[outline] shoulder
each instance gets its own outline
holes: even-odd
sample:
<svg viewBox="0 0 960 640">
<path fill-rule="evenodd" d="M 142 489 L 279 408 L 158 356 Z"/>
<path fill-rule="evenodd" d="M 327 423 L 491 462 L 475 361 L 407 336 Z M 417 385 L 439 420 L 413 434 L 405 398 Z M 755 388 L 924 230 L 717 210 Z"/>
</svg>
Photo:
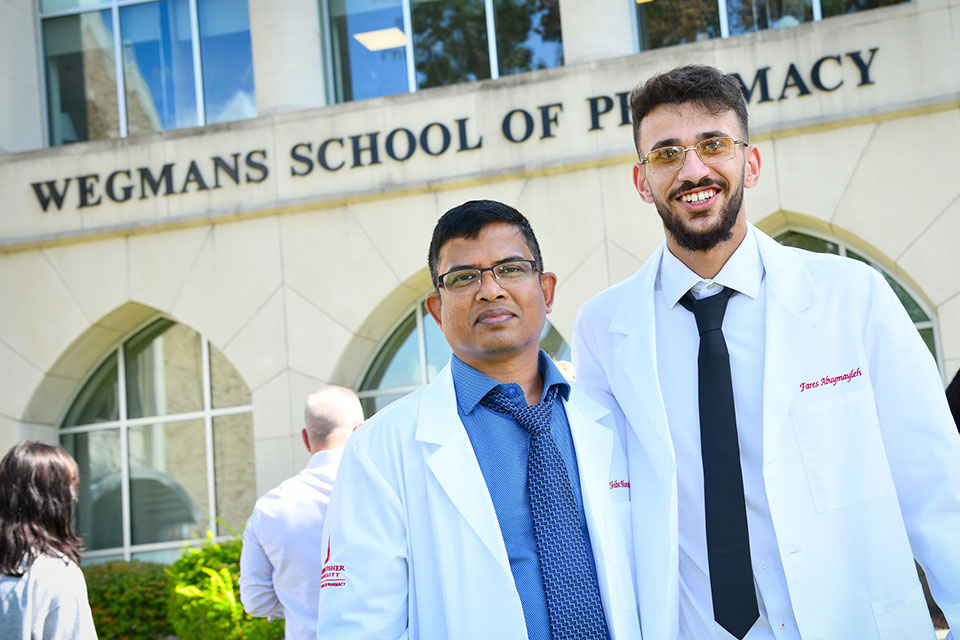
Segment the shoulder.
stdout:
<svg viewBox="0 0 960 640">
<path fill-rule="evenodd" d="M 410 393 L 380 410 L 362 425 L 348 438 L 344 455 L 360 450 L 369 451 L 385 447 L 396 447 L 414 441 L 422 397 L 428 386 Z"/>
<path fill-rule="evenodd" d="M 55 556 L 42 554 L 35 559 L 29 570 L 30 581 L 39 589 L 53 588 L 50 593 L 52 601 L 75 598 L 78 593 L 86 593 L 85 579 L 81 569 L 76 563 L 61 555 Z"/>
</svg>

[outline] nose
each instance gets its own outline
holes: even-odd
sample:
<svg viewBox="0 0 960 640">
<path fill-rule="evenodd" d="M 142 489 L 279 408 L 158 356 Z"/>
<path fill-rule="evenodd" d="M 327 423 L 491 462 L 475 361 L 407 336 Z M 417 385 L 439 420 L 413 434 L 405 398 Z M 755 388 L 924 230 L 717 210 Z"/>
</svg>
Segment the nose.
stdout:
<svg viewBox="0 0 960 640">
<path fill-rule="evenodd" d="M 480 285 L 477 291 L 477 298 L 485 300 L 491 300 L 505 297 L 504 289 L 494 275 L 492 271 L 481 272 L 481 278 Z"/>
<path fill-rule="evenodd" d="M 695 149 L 690 149 L 686 151 L 684 164 L 679 171 L 677 177 L 679 181 L 684 182 L 684 181 L 696 184 L 703 178 L 709 174 L 710 170 L 701 160 Z"/>
</svg>

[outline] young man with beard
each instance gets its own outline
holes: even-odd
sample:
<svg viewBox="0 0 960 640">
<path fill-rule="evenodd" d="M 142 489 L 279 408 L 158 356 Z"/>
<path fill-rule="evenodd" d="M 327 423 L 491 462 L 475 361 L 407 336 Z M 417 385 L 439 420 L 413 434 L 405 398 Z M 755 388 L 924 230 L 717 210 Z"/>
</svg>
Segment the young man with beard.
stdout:
<svg viewBox="0 0 960 640">
<path fill-rule="evenodd" d="M 435 288 L 425 304 L 454 352 L 450 362 L 429 385 L 384 408 L 347 442 L 323 532 L 325 560 L 321 582 L 318 639 L 355 639 L 640 640 L 630 548 L 630 508 L 622 420 L 566 381 L 538 343 L 553 302 L 557 276 L 544 270 L 538 243 L 527 219 L 507 204 L 484 200 L 467 202 L 445 213 L 435 227 L 427 261 Z"/>
<path fill-rule="evenodd" d="M 932 638 L 934 634 L 914 564 L 918 559 L 949 622 L 960 626 L 960 439 L 952 423 L 935 363 L 892 290 L 879 273 L 853 260 L 783 247 L 747 223 L 742 193 L 759 182 L 760 152 L 749 143 L 746 106 L 737 81 L 708 66 L 681 67 L 650 79 L 630 95 L 638 158 L 632 175 L 641 199 L 655 205 L 665 228 L 665 241 L 637 274 L 586 303 L 575 326 L 573 350 L 578 383 L 613 394 L 631 425 L 628 441 L 640 612 L 644 638 L 745 638 L 756 640 Z"/>
</svg>

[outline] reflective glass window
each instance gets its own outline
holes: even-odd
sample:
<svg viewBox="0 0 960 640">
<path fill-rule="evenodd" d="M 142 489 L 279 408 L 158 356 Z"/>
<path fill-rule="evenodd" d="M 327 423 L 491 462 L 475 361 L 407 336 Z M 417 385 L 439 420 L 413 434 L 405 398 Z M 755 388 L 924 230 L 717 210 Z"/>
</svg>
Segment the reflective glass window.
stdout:
<svg viewBox="0 0 960 640">
<path fill-rule="evenodd" d="M 407 92 L 408 88 L 406 49 L 407 40 L 405 32 L 401 0 L 365 0 L 360 2 L 343 0 L 330 0 L 329 4 L 336 101 L 342 102 Z"/>
<path fill-rule="evenodd" d="M 711 39 L 721 36 L 719 13 L 716 0 L 657 0 L 637 5 L 637 12 L 641 51 L 668 46 Z"/>
<path fill-rule="evenodd" d="M 217 417 L 213 419 L 214 465 L 215 474 L 217 527 L 219 535 L 230 535 L 242 531 L 257 496 L 254 475 L 251 471 L 251 466 L 254 460 L 253 421 L 251 412 Z"/>
<path fill-rule="evenodd" d="M 248 0 L 197 0 L 198 12 L 205 112 L 207 124 L 238 120 L 256 116 L 251 40 L 249 28 Z"/>
<path fill-rule="evenodd" d="M 55 145 L 120 136 L 116 72 L 111 11 L 98 11 L 43 20 L 43 37 L 46 74 L 50 141 Z"/>
<path fill-rule="evenodd" d="M 820 0 L 822 15 L 824 18 L 854 12 L 898 4 L 910 0 Z"/>
<path fill-rule="evenodd" d="M 156 553 L 161 560 L 178 556 L 185 541 L 201 538 L 217 517 L 223 522 L 214 526 L 216 536 L 228 536 L 241 529 L 255 502 L 253 431 L 250 390 L 225 356 L 195 331 L 166 319 L 158 319 L 126 340 L 93 371 L 65 415 L 60 438 L 62 444 L 77 460 L 80 470 L 80 494 L 75 528 L 89 549 L 86 562 L 98 562 L 108 558 L 146 557 Z M 209 367 L 203 367 L 203 351 L 209 352 Z M 204 394 L 209 394 L 211 407 L 205 407 Z M 125 528 L 131 533 L 127 544 L 124 540 Z M 212 440 L 213 452 L 206 446 Z"/>
<path fill-rule="evenodd" d="M 420 384 L 421 380 L 419 361 L 419 351 L 415 317 L 412 313 L 406 317 L 385 342 L 361 385 L 361 389 L 372 389 L 402 387 Z"/>
<path fill-rule="evenodd" d="M 204 427 L 202 419 L 188 421 L 135 426 L 129 428 L 129 444 L 131 531 L 133 544 L 140 544 L 179 540 L 203 536 L 207 526 L 207 487 Z"/>
<path fill-rule="evenodd" d="M 421 304 L 420 309 L 423 319 L 427 368 L 427 382 L 432 381 L 438 373 L 448 362 L 452 351 L 442 332 L 426 308 L 425 304 Z"/>
<path fill-rule="evenodd" d="M 73 9 L 85 7 L 95 7 L 109 2 L 109 0 L 41 0 L 40 5 L 42 12 L 50 12 Z"/>
<path fill-rule="evenodd" d="M 128 132 L 133 135 L 198 125 L 199 121 L 196 108 L 195 82 L 189 4 L 188 0 L 164 0 L 157 2 L 129 6 L 120 8 L 120 16 Z"/>
<path fill-rule="evenodd" d="M 83 386 L 66 416 L 63 423 L 64 427 L 119 420 L 117 366 L 117 357 L 114 353 L 103 362 Z"/>
<path fill-rule="evenodd" d="M 209 346 L 212 406 L 214 409 L 233 406 L 247 405 L 251 403 L 252 399 L 250 391 L 246 384 L 236 369 L 223 354 L 222 352 L 211 344 Z"/>
<path fill-rule="evenodd" d="M 556 67 L 563 65 L 563 50 L 561 38 L 559 0 L 496 0 L 494 6 L 498 64 L 500 76 L 539 69 Z"/>
<path fill-rule="evenodd" d="M 811 21 L 813 17 L 812 8 L 812 0 L 726 0 L 729 35 L 736 35 L 764 29 L 796 26 L 804 22 Z"/>
<path fill-rule="evenodd" d="M 80 481 L 74 528 L 90 550 L 111 548 L 121 546 L 123 541 L 122 520 L 122 492 L 120 431 L 117 427 L 109 429 L 64 435 L 61 439 L 61 444 L 77 462 Z"/>
<path fill-rule="evenodd" d="M 490 62 L 484 2 L 480 0 L 410 0 L 417 84 L 418 88 L 441 86 L 490 78 Z"/>
<path fill-rule="evenodd" d="M 202 410 L 201 351 L 201 340 L 199 334 L 184 326 L 163 318 L 133 337 L 125 346 L 127 401 L 128 416 L 132 418 L 159 416 Z"/>
</svg>

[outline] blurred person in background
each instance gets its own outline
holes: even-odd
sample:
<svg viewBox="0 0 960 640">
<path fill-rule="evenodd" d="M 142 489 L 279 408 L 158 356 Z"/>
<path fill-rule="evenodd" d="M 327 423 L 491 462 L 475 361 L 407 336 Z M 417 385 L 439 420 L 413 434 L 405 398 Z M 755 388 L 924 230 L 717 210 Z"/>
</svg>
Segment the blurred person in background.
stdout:
<svg viewBox="0 0 960 640">
<path fill-rule="evenodd" d="M 79 566 L 83 543 L 71 530 L 72 509 L 78 494 L 78 468 L 72 457 L 62 448 L 38 442 L 21 442 L 10 449 L 0 462 L 0 638 L 7 640 L 89 640 L 97 637 L 87 596 L 86 584 Z"/>
</svg>

